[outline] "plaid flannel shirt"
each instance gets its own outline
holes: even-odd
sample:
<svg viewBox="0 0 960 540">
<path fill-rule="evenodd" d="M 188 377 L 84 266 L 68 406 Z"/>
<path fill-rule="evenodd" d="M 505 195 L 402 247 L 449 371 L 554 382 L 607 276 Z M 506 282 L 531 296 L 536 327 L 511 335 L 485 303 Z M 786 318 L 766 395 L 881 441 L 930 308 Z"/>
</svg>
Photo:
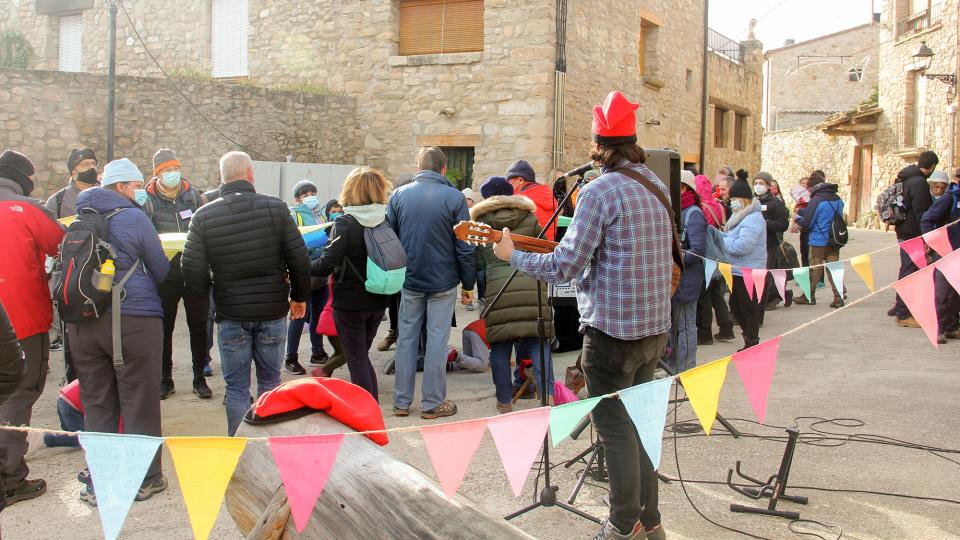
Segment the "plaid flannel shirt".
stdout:
<svg viewBox="0 0 960 540">
<path fill-rule="evenodd" d="M 511 264 L 525 274 L 550 283 L 576 282 L 582 332 L 587 325 L 620 340 L 634 340 L 665 333 L 669 330 L 671 322 L 670 295 L 672 260 L 671 248 L 673 224 L 661 203 L 638 182 L 630 177 L 605 169 L 604 174 L 581 189 L 572 222 L 558 247 L 550 255 L 514 251 Z M 669 191 L 656 176 L 643 165 L 623 163 L 643 174 L 669 197 Z"/>
</svg>

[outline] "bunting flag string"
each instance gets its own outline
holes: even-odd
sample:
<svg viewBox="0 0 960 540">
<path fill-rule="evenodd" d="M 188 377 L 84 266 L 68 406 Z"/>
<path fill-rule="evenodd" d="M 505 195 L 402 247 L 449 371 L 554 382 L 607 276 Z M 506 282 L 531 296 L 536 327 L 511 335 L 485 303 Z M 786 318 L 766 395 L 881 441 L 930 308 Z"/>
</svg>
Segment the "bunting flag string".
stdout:
<svg viewBox="0 0 960 540">
<path fill-rule="evenodd" d="M 717 262 L 710 259 L 704 259 L 705 288 L 709 288 L 711 282 L 714 276 L 718 266 Z"/>
<path fill-rule="evenodd" d="M 810 270 L 808 267 L 794 268 L 792 271 L 794 279 L 807 300 L 811 298 Z"/>
<path fill-rule="evenodd" d="M 330 434 L 312 436 L 272 437 L 268 443 L 287 495 L 288 502 L 297 532 L 302 533 L 308 522 L 313 509 L 319 496 L 322 492 L 336 459 L 344 434 Z"/>
<path fill-rule="evenodd" d="M 894 283 L 895 288 L 914 318 L 921 327 L 934 347 L 938 347 L 937 339 L 938 329 L 938 321 L 935 304 L 933 272 L 937 266 L 927 266 Z"/>
<path fill-rule="evenodd" d="M 755 288 L 756 288 L 756 296 L 758 303 L 762 303 L 764 298 L 764 292 L 766 284 L 766 278 L 768 271 L 767 269 L 754 269 L 749 271 L 751 271 Z M 746 268 L 744 272 L 748 271 Z"/>
<path fill-rule="evenodd" d="M 213 437 L 206 438 L 180 437 L 170 437 L 165 440 L 170 451 L 195 539 L 206 540 L 215 522 L 228 484 L 247 442 L 245 438 Z"/>
<path fill-rule="evenodd" d="M 776 270 L 770 270 L 770 273 L 773 277 L 774 283 L 777 290 L 780 296 L 780 298 L 785 299 L 787 298 L 786 293 L 786 283 L 787 279 L 786 270 L 774 269 Z"/>
<path fill-rule="evenodd" d="M 927 266 L 925 251 L 925 245 L 922 237 L 917 237 L 900 242 L 901 248 L 910 258 L 918 268 L 922 269 Z"/>
<path fill-rule="evenodd" d="M 921 235 L 930 248 L 937 252 L 940 256 L 945 257 L 954 251 L 951 243 L 949 239 L 948 229 L 942 227 Z"/>
<path fill-rule="evenodd" d="M 743 384 L 752 407 L 760 423 L 765 421 L 767 401 L 771 385 L 781 338 L 777 337 L 740 352 L 733 354 L 733 361 Z"/>
<path fill-rule="evenodd" d="M 871 256 L 869 254 L 856 257 L 851 260 L 851 265 L 867 286 L 871 293 L 875 291 L 872 269 Z"/>
<path fill-rule="evenodd" d="M 709 435 L 717 413 L 720 392 L 725 379 L 727 366 L 732 356 L 728 356 L 719 360 L 704 364 L 683 372 L 678 375 L 691 404 L 705 432 Z"/>
<path fill-rule="evenodd" d="M 532 465 L 537 456 L 548 428 L 550 411 L 546 406 L 533 409 L 505 414 L 487 420 L 487 426 L 492 436 L 515 496 L 519 497 L 530 471 Z"/>
<path fill-rule="evenodd" d="M 743 280 L 746 291 L 749 299 L 752 300 L 755 298 L 754 292 L 755 290 L 754 278 L 753 274 L 752 269 L 748 268 L 740 268 L 741 276 Z"/>
<path fill-rule="evenodd" d="M 421 427 L 420 432 L 441 485 L 447 497 L 452 499 L 461 485 L 471 461 L 479 446 L 487 426 L 487 419 L 480 419 L 468 421 Z"/>
<path fill-rule="evenodd" d="M 671 386 L 674 378 L 666 377 L 626 389 L 620 392 L 620 398 L 628 414 L 633 422 L 644 449 L 651 461 L 654 469 L 659 468 L 662 448 L 662 436 L 665 424 Z"/>
<path fill-rule="evenodd" d="M 844 287 L 844 276 L 845 270 L 842 262 L 838 261 L 827 263 L 827 269 L 831 276 L 834 285 L 842 298 Z"/>
<path fill-rule="evenodd" d="M 726 263 L 718 262 L 717 265 L 719 271 L 723 277 L 727 285 L 729 291 L 733 291 L 733 280 L 732 269 L 731 265 Z"/>
<path fill-rule="evenodd" d="M 560 442 L 570 435 L 583 418 L 593 410 L 602 398 L 594 398 L 572 402 L 567 404 L 550 408 L 550 412 L 549 427 L 553 446 L 557 446 Z"/>
</svg>

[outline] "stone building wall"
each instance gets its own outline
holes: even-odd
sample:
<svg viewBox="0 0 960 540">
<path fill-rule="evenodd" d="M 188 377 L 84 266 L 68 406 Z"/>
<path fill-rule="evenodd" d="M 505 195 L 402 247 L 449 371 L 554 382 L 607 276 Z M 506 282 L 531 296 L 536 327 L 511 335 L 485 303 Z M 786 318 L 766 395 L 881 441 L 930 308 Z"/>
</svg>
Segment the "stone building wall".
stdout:
<svg viewBox="0 0 960 540">
<path fill-rule="evenodd" d="M 871 24 L 866 24 L 769 51 L 765 54 L 768 86 L 766 127 L 771 131 L 818 123 L 832 113 L 852 109 L 870 95 L 879 77 L 879 44 L 881 27 Z M 849 72 L 852 68 L 862 70 L 861 81 L 850 81 Z"/>
<path fill-rule="evenodd" d="M 851 136 L 828 136 L 814 126 L 805 126 L 797 128 L 767 133 L 763 139 L 762 166 L 765 171 L 770 172 L 779 183 L 784 191 L 789 192 L 790 188 L 798 184 L 800 179 L 818 169 L 824 171 L 828 182 L 836 183 L 840 186 L 839 193 L 844 200 L 850 200 L 850 175 L 853 165 L 853 148 L 857 144 Z"/>
<path fill-rule="evenodd" d="M 300 162 L 351 163 L 358 151 L 359 135 L 353 125 L 356 103 L 349 97 L 272 91 L 250 86 L 202 81 L 181 80 L 185 91 L 199 108 L 222 131 L 236 141 L 256 159 L 284 161 L 288 154 Z M 103 160 L 106 155 L 106 127 L 105 123 L 106 81 L 103 75 L 66 73 L 49 71 L 0 69 L 0 148 L 15 148 L 28 154 L 38 167 L 36 196 L 45 196 L 64 185 L 67 177 L 66 160 L 71 148 L 91 146 Z M 218 159 L 225 153 L 238 147 L 220 135 L 188 104 L 172 94 L 166 80 L 153 78 L 119 77 L 117 84 L 116 142 L 115 156 L 131 158 L 146 175 L 152 171 L 152 154 L 161 147 L 174 148 L 183 163 L 184 175 L 205 189 L 219 184 Z"/>
<path fill-rule="evenodd" d="M 758 40 L 743 41 L 744 60 L 741 65 L 714 54 L 710 56 L 708 64 L 709 105 L 706 117 L 706 171 L 711 179 L 720 166 L 729 165 L 735 169 L 744 168 L 752 173 L 760 169 L 763 130 L 761 124 L 762 88 L 762 45 Z M 725 118 L 726 129 L 723 146 L 718 148 L 714 143 L 714 111 L 717 106 L 726 109 Z M 735 149 L 733 130 L 737 113 L 745 115 L 742 151 Z"/>
</svg>

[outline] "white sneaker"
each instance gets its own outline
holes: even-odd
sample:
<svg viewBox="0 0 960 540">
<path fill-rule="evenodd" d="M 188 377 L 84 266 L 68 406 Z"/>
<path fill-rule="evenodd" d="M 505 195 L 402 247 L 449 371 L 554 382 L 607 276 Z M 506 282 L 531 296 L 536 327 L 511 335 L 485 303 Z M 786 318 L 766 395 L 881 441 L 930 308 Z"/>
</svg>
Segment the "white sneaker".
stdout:
<svg viewBox="0 0 960 540">
<path fill-rule="evenodd" d="M 26 440 L 28 447 L 24 457 L 25 459 L 29 459 L 35 455 L 39 450 L 46 447 L 44 441 L 44 433 L 35 431 L 29 431 L 26 435 Z"/>
</svg>

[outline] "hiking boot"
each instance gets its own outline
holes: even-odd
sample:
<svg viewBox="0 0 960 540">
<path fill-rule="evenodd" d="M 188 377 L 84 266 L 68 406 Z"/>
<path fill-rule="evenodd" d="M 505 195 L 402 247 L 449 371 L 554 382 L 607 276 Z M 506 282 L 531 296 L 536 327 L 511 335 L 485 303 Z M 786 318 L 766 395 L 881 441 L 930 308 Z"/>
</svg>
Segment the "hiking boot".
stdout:
<svg viewBox="0 0 960 540">
<path fill-rule="evenodd" d="M 80 490 L 79 495 L 80 500 L 88 505 L 92 507 L 97 507 L 97 499 L 94 490 L 93 486 L 90 484 L 86 484 L 85 487 Z"/>
<path fill-rule="evenodd" d="M 302 375 L 306 374 L 306 370 L 299 362 L 297 356 L 288 356 L 285 362 L 285 369 L 290 373 L 296 375 Z"/>
<path fill-rule="evenodd" d="M 147 500 L 156 494 L 166 490 L 168 486 L 168 482 L 164 476 L 161 476 L 149 483 L 142 486 L 138 491 L 134 500 L 140 502 Z"/>
<path fill-rule="evenodd" d="M 444 401 L 435 408 L 421 412 L 421 419 L 430 420 L 439 418 L 452 416 L 456 414 L 458 410 L 456 405 L 450 401 Z"/>
<path fill-rule="evenodd" d="M 946 344 L 947 340 L 944 336 L 944 334 L 937 334 L 937 344 Z"/>
<path fill-rule="evenodd" d="M 210 399 L 212 396 L 212 391 L 208 386 L 203 376 L 195 377 L 193 383 L 193 393 L 197 395 L 201 399 Z"/>
<path fill-rule="evenodd" d="M 897 326 L 909 328 L 921 328 L 921 327 L 914 317 L 911 316 L 903 319 L 897 317 L 896 322 Z"/>
<path fill-rule="evenodd" d="M 635 523 L 634 527 L 626 534 L 623 533 L 607 519 L 604 522 L 599 532 L 593 538 L 593 540 L 645 540 L 647 537 L 644 527 L 639 521 Z"/>
<path fill-rule="evenodd" d="M 730 342 L 735 340 L 736 338 L 731 329 L 725 332 L 721 331 L 721 332 L 714 335 L 714 340 L 722 342 Z"/>
<path fill-rule="evenodd" d="M 960 330 L 951 330 L 953 331 L 948 331 L 943 334 L 945 338 L 952 340 L 956 340 L 960 339 Z"/>
<path fill-rule="evenodd" d="M 398 335 L 396 329 L 390 329 L 387 335 L 377 346 L 377 351 L 384 352 L 390 350 L 396 342 Z"/>
<path fill-rule="evenodd" d="M 24 480 L 13 487 L 5 489 L 6 504 L 9 506 L 18 502 L 29 500 L 43 495 L 47 489 L 47 485 L 44 479 L 36 479 L 32 480 Z"/>
<path fill-rule="evenodd" d="M 160 399 L 165 400 L 175 393 L 174 383 L 172 379 L 162 379 L 161 382 Z"/>
<path fill-rule="evenodd" d="M 830 308 L 837 309 L 839 308 L 844 307 L 845 303 L 843 299 L 838 297 L 835 297 L 833 301 L 829 306 Z"/>
<path fill-rule="evenodd" d="M 91 485 L 91 478 L 89 468 L 85 468 L 77 474 L 77 480 L 81 483 L 87 485 Z"/>
<path fill-rule="evenodd" d="M 816 305 L 816 300 L 813 296 L 810 300 L 804 295 L 800 295 L 793 300 L 793 303 L 799 305 Z"/>
<path fill-rule="evenodd" d="M 53 352 L 60 351 L 64 349 L 63 341 L 60 337 L 50 343 L 49 347 L 49 351 Z"/>
<path fill-rule="evenodd" d="M 778 298 L 775 298 L 766 304 L 765 309 L 767 311 L 772 311 L 776 309 L 782 301 Z"/>
<path fill-rule="evenodd" d="M 666 540 L 666 535 L 664 529 L 661 524 L 653 528 L 646 528 L 645 531 L 647 540 Z"/>
<path fill-rule="evenodd" d="M 321 351 L 320 353 L 311 354 L 310 363 L 312 365 L 322 365 L 326 363 L 330 359 L 325 351 Z"/>
<path fill-rule="evenodd" d="M 784 307 L 787 308 L 791 307 L 793 303 L 794 299 L 793 298 L 793 291 L 788 289 L 785 293 L 786 297 L 784 301 Z"/>
<path fill-rule="evenodd" d="M 393 408 L 393 412 L 394 416 L 399 417 L 405 417 L 409 416 L 409 407 L 405 408 L 401 408 L 394 405 Z"/>
<path fill-rule="evenodd" d="M 500 403 L 497 403 L 496 406 L 497 409 L 500 414 L 505 414 L 513 412 L 512 404 L 508 403 L 504 404 Z"/>
</svg>

